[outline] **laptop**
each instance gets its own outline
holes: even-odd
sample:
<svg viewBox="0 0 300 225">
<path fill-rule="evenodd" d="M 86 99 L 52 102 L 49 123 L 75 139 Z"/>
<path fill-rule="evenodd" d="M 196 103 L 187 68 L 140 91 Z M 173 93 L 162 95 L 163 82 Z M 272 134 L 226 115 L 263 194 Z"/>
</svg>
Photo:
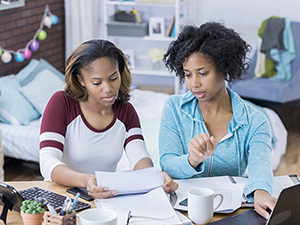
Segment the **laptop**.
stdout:
<svg viewBox="0 0 300 225">
<path fill-rule="evenodd" d="M 249 224 L 254 225 L 286 225 L 299 224 L 300 218 L 300 183 L 291 187 L 286 188 L 282 190 L 277 200 L 273 210 L 268 220 L 267 220 L 261 216 L 253 209 L 248 210 L 236 215 L 211 223 L 209 224 L 216 225 L 241 225 L 241 224 L 245 225 Z"/>
</svg>

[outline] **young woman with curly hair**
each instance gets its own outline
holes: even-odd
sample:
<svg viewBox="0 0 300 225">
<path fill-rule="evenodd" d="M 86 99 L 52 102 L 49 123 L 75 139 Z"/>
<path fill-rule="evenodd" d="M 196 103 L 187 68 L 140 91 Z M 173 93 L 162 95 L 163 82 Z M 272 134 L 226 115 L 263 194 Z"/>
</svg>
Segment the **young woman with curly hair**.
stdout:
<svg viewBox="0 0 300 225">
<path fill-rule="evenodd" d="M 83 187 L 87 188 L 89 195 L 95 198 L 107 198 L 118 194 L 115 190 L 111 190 L 107 187 L 98 187 L 96 183 L 95 171 L 103 171 L 114 172 L 121 157 L 124 149 L 129 160 L 133 171 L 154 166 L 147 152 L 142 134 L 138 116 L 134 108 L 128 101 L 131 82 L 131 75 L 127 65 L 127 61 L 122 51 L 109 41 L 103 40 L 91 40 L 83 43 L 75 49 L 67 60 L 65 79 L 66 85 L 65 90 L 54 93 L 47 105 L 43 116 L 40 133 L 40 164 L 41 172 L 45 179 L 67 186 Z M 167 192 L 174 192 L 178 186 L 166 173 L 162 172 L 164 181 L 163 189 Z"/>
<path fill-rule="evenodd" d="M 181 81 L 185 81 L 189 90 L 186 94 L 171 96 L 165 103 L 162 115 L 159 139 L 160 163 L 163 171 L 167 172 L 172 178 L 190 178 L 229 175 L 236 176 L 244 176 L 247 168 L 249 177 L 247 198 L 254 201 L 257 212 L 267 219 L 269 215 L 267 209 L 273 209 L 276 199 L 271 196 L 273 179 L 271 160 L 271 127 L 265 115 L 242 100 L 239 95 L 226 86 L 226 81 L 230 83 L 240 78 L 248 67 L 247 54 L 250 50 L 250 46 L 234 31 L 217 22 L 208 22 L 199 27 L 191 26 L 185 26 L 176 39 L 170 45 L 164 57 L 165 64 L 170 71 L 175 72 Z"/>
</svg>

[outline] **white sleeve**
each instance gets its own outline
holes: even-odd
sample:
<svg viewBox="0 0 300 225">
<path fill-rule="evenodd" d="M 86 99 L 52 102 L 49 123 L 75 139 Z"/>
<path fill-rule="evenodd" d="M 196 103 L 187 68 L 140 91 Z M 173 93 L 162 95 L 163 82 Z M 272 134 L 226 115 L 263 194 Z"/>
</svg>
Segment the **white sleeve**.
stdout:
<svg viewBox="0 0 300 225">
<path fill-rule="evenodd" d="M 151 159 L 148 152 L 147 153 L 146 146 L 144 140 L 139 137 L 142 137 L 142 133 L 140 128 L 132 128 L 128 133 L 128 138 L 136 136 L 138 138 L 134 138 L 126 145 L 125 150 L 127 156 L 130 163 L 131 170 L 133 170 L 133 169 L 138 162 L 143 158 L 149 158 Z"/>
<path fill-rule="evenodd" d="M 40 170 L 42 175 L 46 181 L 52 181 L 51 178 L 51 174 L 54 168 L 59 165 L 65 165 L 61 160 L 63 154 L 61 150 L 51 147 L 44 147 L 46 148 L 42 148 L 39 153 L 40 157 Z"/>
</svg>

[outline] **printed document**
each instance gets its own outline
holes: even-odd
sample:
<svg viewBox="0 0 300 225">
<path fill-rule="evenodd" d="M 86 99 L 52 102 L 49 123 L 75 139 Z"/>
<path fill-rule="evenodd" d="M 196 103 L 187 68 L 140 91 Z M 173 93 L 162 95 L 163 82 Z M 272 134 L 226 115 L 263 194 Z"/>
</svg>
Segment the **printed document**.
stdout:
<svg viewBox="0 0 300 225">
<path fill-rule="evenodd" d="M 96 174 L 97 186 L 105 186 L 110 188 L 110 190 L 116 190 L 119 195 L 127 194 L 146 193 L 155 188 L 163 186 L 163 178 L 162 173 L 152 166 L 151 168 L 148 168 L 131 172 L 104 172 L 96 171 L 95 174 Z"/>
<path fill-rule="evenodd" d="M 96 207 L 110 209 L 116 211 L 118 218 L 117 225 L 124 225 L 126 224 L 129 211 L 131 211 L 132 219 L 131 217 L 129 225 L 167 225 L 182 224 L 177 215 L 175 211 L 172 207 L 167 196 L 161 186 L 152 190 L 145 194 L 122 195 L 106 199 L 95 199 L 94 201 Z"/>
<path fill-rule="evenodd" d="M 216 194 L 219 193 L 223 195 L 223 202 L 216 212 L 221 213 L 230 213 L 241 207 L 241 201 L 243 194 L 244 187 L 244 183 L 240 184 L 236 184 L 232 183 L 228 176 L 221 176 L 217 177 L 201 178 L 179 179 L 174 179 L 174 181 L 178 183 L 179 187 L 176 193 L 178 197 L 177 201 L 174 207 L 175 209 L 188 211 L 187 205 L 179 204 L 188 197 L 188 190 L 195 187 L 204 187 L 212 189 Z M 215 198 L 215 204 L 219 203 L 219 198 Z"/>
</svg>

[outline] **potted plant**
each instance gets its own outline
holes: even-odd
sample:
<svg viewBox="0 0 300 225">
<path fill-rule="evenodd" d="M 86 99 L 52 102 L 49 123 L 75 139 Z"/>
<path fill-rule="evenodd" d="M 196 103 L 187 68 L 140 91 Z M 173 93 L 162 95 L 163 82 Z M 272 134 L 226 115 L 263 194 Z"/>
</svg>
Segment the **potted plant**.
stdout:
<svg viewBox="0 0 300 225">
<path fill-rule="evenodd" d="M 46 209 L 42 208 L 43 204 L 39 202 L 31 200 L 25 200 L 22 202 L 22 206 L 20 208 L 21 214 L 24 224 L 25 225 L 41 225 L 43 221 L 43 218 L 45 210 Z"/>
</svg>

